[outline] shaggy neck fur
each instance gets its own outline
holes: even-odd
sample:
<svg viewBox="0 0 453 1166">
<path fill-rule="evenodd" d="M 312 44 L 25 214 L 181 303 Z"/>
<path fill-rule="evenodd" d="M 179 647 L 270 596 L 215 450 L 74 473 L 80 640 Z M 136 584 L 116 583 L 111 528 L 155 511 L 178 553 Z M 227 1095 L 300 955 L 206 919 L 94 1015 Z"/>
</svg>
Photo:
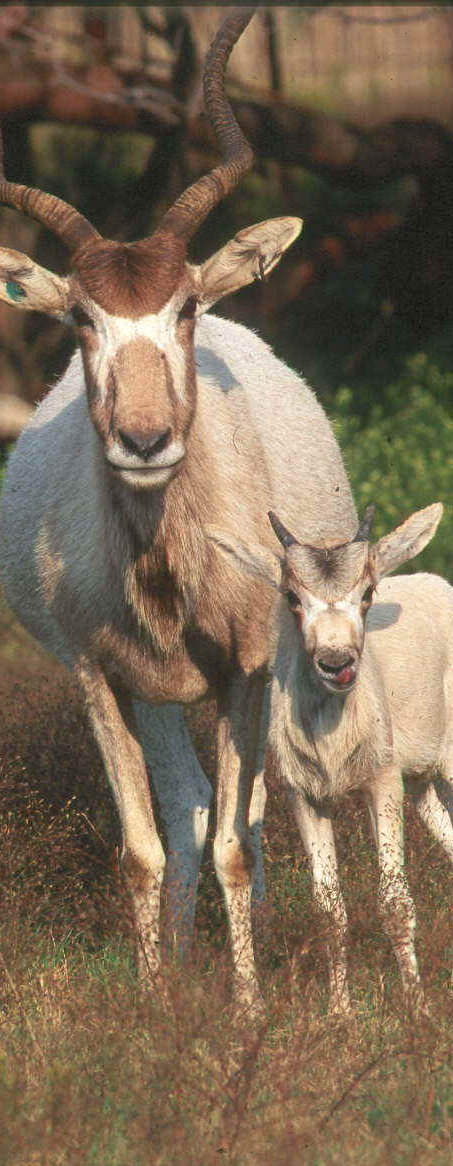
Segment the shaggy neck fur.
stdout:
<svg viewBox="0 0 453 1166">
<path fill-rule="evenodd" d="M 203 580 L 206 575 L 208 558 L 212 553 L 203 533 L 206 512 L 200 505 L 200 497 L 206 498 L 198 479 L 206 475 L 206 457 L 196 421 L 189 435 L 185 460 L 179 474 L 160 490 L 134 492 L 116 480 L 105 489 L 106 498 L 114 498 L 111 503 L 122 549 L 124 565 L 124 596 L 128 610 L 140 636 L 151 640 L 156 656 L 172 654 L 181 643 L 185 628 L 194 620 Z M 214 468 L 209 469 L 209 480 L 213 482 Z"/>
<path fill-rule="evenodd" d="M 315 800 L 332 799 L 348 789 L 362 785 L 367 776 L 388 761 L 391 755 L 391 730 L 389 722 L 385 723 L 381 710 L 384 704 L 372 659 L 372 648 L 365 642 L 357 682 L 353 690 L 344 696 L 324 691 L 316 681 L 310 661 L 295 635 L 294 620 L 283 598 L 276 616 L 278 640 L 274 641 L 272 671 L 273 675 L 271 701 L 272 708 L 270 738 L 278 757 L 282 773 L 290 777 L 291 784 L 301 787 Z"/>
</svg>

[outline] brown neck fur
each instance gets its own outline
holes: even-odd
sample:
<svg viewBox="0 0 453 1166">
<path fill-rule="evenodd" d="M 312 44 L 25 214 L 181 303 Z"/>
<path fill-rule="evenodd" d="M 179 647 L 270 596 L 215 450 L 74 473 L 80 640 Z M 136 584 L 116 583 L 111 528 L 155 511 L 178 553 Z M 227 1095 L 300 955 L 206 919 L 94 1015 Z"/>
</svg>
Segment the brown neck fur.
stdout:
<svg viewBox="0 0 453 1166">
<path fill-rule="evenodd" d="M 116 490 L 116 499 L 119 515 L 126 532 L 128 547 L 128 563 L 125 576 L 125 595 L 136 624 L 152 640 L 156 654 L 162 656 L 175 652 L 181 644 L 185 628 L 194 621 L 211 551 L 204 536 L 203 527 L 210 519 L 207 495 L 202 485 L 207 473 L 212 484 L 215 475 L 214 466 L 206 467 L 206 453 L 195 423 L 191 430 L 184 464 L 179 474 L 159 494 L 131 496 L 129 491 Z"/>
</svg>

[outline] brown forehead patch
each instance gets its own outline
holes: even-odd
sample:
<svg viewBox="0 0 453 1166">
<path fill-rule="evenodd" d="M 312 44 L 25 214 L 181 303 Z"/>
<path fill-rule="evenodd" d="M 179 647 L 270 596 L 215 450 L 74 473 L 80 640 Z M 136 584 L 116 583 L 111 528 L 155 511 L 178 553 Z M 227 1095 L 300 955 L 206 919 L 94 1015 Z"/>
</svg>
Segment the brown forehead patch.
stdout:
<svg viewBox="0 0 453 1166">
<path fill-rule="evenodd" d="M 150 239 L 130 244 L 101 239 L 89 240 L 73 257 L 73 269 L 84 291 L 109 314 L 136 319 L 143 315 L 158 312 L 170 298 L 184 274 L 186 250 L 184 241 L 167 232 L 158 232 Z"/>
</svg>

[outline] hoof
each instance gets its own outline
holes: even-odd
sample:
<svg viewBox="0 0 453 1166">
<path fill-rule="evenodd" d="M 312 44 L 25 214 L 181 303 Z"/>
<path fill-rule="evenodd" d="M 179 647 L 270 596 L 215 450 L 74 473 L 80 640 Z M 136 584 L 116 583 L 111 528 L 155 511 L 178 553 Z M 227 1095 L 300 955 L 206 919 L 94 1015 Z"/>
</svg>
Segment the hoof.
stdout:
<svg viewBox="0 0 453 1166">
<path fill-rule="evenodd" d="M 246 986 L 242 985 L 235 987 L 233 1003 L 234 1019 L 236 1024 L 256 1030 L 256 1028 L 267 1023 L 267 1013 L 264 1001 L 257 987 L 248 985 Z"/>
<path fill-rule="evenodd" d="M 346 990 L 340 997 L 334 997 L 329 1001 L 328 1016 L 331 1019 L 336 1021 L 349 1020 L 354 1015 L 350 1000 L 349 994 Z"/>
<path fill-rule="evenodd" d="M 421 988 L 418 988 L 416 993 L 411 993 L 407 1000 L 408 1010 L 415 1020 L 432 1020 L 432 1016 L 430 1007 Z"/>
<path fill-rule="evenodd" d="M 143 947 L 139 946 L 137 950 L 137 973 L 139 982 L 144 986 L 152 986 L 156 980 L 160 975 L 161 970 L 160 959 L 155 948 L 151 951 L 145 951 Z"/>
<path fill-rule="evenodd" d="M 277 913 L 274 907 L 265 900 L 252 900 L 252 925 L 254 940 L 264 947 L 273 945 L 275 940 L 275 936 Z"/>
</svg>

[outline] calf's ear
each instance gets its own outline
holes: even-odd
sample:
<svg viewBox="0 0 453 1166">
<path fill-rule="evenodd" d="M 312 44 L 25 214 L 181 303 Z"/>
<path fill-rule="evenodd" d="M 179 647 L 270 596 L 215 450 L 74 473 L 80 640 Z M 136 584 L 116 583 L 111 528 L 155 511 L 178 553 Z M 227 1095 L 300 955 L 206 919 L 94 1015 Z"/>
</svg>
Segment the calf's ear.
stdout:
<svg viewBox="0 0 453 1166">
<path fill-rule="evenodd" d="M 441 503 L 435 503 L 419 511 L 415 512 L 401 525 L 392 532 L 379 540 L 372 549 L 372 556 L 377 573 L 380 577 L 390 573 L 422 551 L 433 537 L 443 514 L 443 507 Z"/>
<path fill-rule="evenodd" d="M 282 217 L 265 221 L 240 231 L 236 235 L 229 243 L 198 268 L 198 275 L 201 285 L 198 295 L 199 300 L 198 315 L 202 314 L 220 299 L 257 279 L 263 279 L 269 274 L 279 261 L 282 255 L 298 236 L 302 227 L 302 220 L 295 217 Z"/>
<path fill-rule="evenodd" d="M 281 578 L 281 560 L 274 554 L 259 546 L 248 547 L 228 532 L 223 531 L 209 525 L 205 530 L 206 537 L 215 545 L 217 551 L 234 565 L 242 572 L 267 583 L 276 590 L 280 590 Z"/>
<path fill-rule="evenodd" d="M 69 290 L 70 282 L 68 277 L 61 277 L 46 270 L 23 254 L 7 248 L 0 248 L 0 299 L 18 308 L 28 310 L 37 310 L 58 317 L 64 317 L 68 309 L 70 294 Z"/>
</svg>

